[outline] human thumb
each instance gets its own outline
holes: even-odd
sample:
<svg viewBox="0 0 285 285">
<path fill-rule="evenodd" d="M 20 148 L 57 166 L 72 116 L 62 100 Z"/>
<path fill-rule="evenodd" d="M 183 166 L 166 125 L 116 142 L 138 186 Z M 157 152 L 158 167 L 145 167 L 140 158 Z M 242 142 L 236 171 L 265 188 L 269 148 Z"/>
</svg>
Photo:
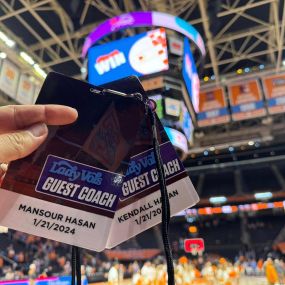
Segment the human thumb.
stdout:
<svg viewBox="0 0 285 285">
<path fill-rule="evenodd" d="M 33 125 L 27 129 L 11 133 L 0 135 L 0 163 L 5 163 L 22 158 L 28 155 L 34 151 L 43 143 L 47 136 L 48 130 L 46 124 L 42 123 L 37 124 Z"/>
</svg>

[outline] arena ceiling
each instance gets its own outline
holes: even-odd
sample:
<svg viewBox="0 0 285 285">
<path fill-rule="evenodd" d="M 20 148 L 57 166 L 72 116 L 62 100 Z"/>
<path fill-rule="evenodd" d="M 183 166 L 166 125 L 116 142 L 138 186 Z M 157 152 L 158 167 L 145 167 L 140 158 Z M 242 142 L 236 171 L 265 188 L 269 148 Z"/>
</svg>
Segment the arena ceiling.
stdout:
<svg viewBox="0 0 285 285">
<path fill-rule="evenodd" d="M 84 39 L 90 31 L 100 23 L 108 18 L 127 12 L 139 10 L 151 10 L 165 12 L 181 17 L 190 23 L 200 32 L 206 43 L 207 53 L 203 74 L 210 76 L 219 82 L 224 75 L 244 67 L 256 67 L 261 65 L 278 70 L 282 67 L 285 44 L 284 40 L 285 20 L 284 0 L 213 0 L 209 1 L 195 0 L 99 0 L 0 0 L 0 30 L 16 42 L 16 49 L 10 49 L 1 42 L 0 49 L 6 52 L 13 61 L 19 61 L 19 50 L 25 51 L 47 72 L 52 70 L 64 73 L 71 76 L 80 77 L 80 70 L 83 64 L 80 55 Z M 128 30 L 110 36 L 106 41 L 129 35 L 142 31 L 142 27 L 135 30 Z M 23 70 L 30 72 L 31 67 L 22 63 Z"/>
</svg>

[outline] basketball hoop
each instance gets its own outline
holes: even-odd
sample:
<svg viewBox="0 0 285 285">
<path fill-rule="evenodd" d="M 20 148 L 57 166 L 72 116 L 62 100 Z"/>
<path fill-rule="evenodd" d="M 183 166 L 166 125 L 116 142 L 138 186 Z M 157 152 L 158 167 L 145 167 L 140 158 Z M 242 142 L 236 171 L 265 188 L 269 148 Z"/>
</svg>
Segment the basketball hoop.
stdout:
<svg viewBox="0 0 285 285">
<path fill-rule="evenodd" d="M 196 255 L 202 256 L 203 253 L 205 248 L 204 241 L 204 240 L 200 238 L 195 238 L 197 239 L 188 239 L 184 240 L 184 248 L 185 252 L 189 252 L 190 253 L 194 256 L 198 256 Z"/>
</svg>

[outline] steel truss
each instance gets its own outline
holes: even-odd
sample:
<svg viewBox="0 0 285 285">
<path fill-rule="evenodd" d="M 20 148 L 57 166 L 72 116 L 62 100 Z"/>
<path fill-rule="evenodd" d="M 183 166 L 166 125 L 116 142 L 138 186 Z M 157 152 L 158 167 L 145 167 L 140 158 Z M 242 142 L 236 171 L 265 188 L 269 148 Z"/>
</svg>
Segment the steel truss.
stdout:
<svg viewBox="0 0 285 285">
<path fill-rule="evenodd" d="M 217 33 L 213 35 L 210 30 L 211 25 L 207 8 L 209 1 L 203 0 L 160 0 L 154 1 L 140 0 L 135 5 L 134 1 L 126 0 L 119 1 L 113 0 L 85 0 L 80 16 L 81 28 L 75 30 L 71 17 L 62 7 L 59 0 L 16 0 L 12 1 L 0 0 L 0 6 L 5 13 L 0 18 L 0 29 L 8 33 L 17 43 L 20 47 L 24 49 L 47 71 L 52 70 L 57 64 L 75 64 L 79 76 L 82 65 L 80 54 L 84 37 L 95 27 L 100 23 L 94 19 L 93 23 L 86 22 L 87 16 L 94 8 L 105 14 L 107 18 L 126 12 L 137 10 L 155 10 L 169 13 L 180 16 L 195 26 L 204 37 L 208 54 L 204 71 L 204 75 L 215 75 L 217 84 L 223 75 L 239 67 L 239 62 L 245 60 L 251 65 L 257 65 L 261 64 L 274 66 L 278 72 L 282 65 L 282 53 L 284 49 L 285 17 L 284 0 L 222 0 L 217 18 L 222 24 Z M 5 24 L 11 18 L 16 18 L 35 40 L 34 44 L 26 46 L 25 41 L 18 36 L 16 31 L 8 30 Z M 42 17 L 44 11 L 54 12 L 55 17 L 60 19 L 62 33 L 58 34 L 51 28 L 48 21 Z M 49 37 L 47 38 L 42 36 L 24 17 L 28 12 Z M 263 7 L 267 14 L 260 17 L 256 16 L 253 12 Z M 235 28 L 246 19 L 246 27 Z M 126 31 L 127 36 L 133 31 Z"/>
</svg>

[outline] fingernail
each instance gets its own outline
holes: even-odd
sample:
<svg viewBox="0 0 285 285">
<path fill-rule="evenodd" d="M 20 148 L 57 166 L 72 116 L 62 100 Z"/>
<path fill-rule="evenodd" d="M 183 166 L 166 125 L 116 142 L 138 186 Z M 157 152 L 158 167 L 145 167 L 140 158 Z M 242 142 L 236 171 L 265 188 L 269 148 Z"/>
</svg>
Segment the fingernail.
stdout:
<svg viewBox="0 0 285 285">
<path fill-rule="evenodd" d="M 0 169 L 2 172 L 6 172 L 8 168 L 8 164 L 4 163 L 0 163 Z"/>
<path fill-rule="evenodd" d="M 35 125 L 34 125 L 29 128 L 28 130 L 32 135 L 36 137 L 40 137 L 46 134 L 48 131 L 46 124 L 42 123 L 40 123 Z"/>
</svg>

